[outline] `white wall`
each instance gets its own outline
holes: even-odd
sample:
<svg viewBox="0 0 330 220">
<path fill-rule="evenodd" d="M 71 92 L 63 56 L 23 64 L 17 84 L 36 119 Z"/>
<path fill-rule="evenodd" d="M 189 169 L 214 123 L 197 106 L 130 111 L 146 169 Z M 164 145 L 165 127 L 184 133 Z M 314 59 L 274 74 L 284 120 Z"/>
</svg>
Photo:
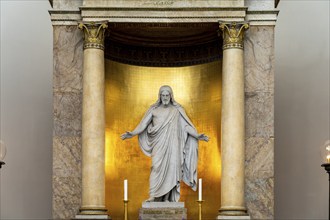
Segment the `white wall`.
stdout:
<svg viewBox="0 0 330 220">
<path fill-rule="evenodd" d="M 1 104 L 1 115 L 0 120 L 1 124 L 0 137 L 7 146 L 7 155 L 5 159 L 6 164 L 1 170 L 1 186 L 0 190 L 1 202 L 1 219 L 42 219 L 51 218 L 52 202 L 51 204 L 52 184 L 51 180 L 52 172 L 52 46 L 52 28 L 48 12 L 50 8 L 48 1 L 1 1 Z"/>
<path fill-rule="evenodd" d="M 329 123 L 329 7 L 329 1 L 315 1 L 282 0 L 279 6 L 280 12 L 276 32 L 275 121 L 275 202 L 277 219 L 326 219 L 328 211 L 328 177 L 320 165 L 319 146 L 330 138 Z M 1 219 L 42 219 L 51 218 L 52 132 L 52 28 L 47 10 L 50 9 L 48 1 L 1 1 L 1 93 L 0 138 L 7 144 L 8 152 L 5 160 L 6 164 L 1 170 L 0 184 L 1 210 Z"/>
<path fill-rule="evenodd" d="M 275 44 L 276 53 L 275 86 L 275 197 L 276 218 L 284 219 L 328 219 L 328 176 L 320 166 L 322 162 L 319 149 L 330 136 L 329 104 L 330 100 L 329 87 L 330 82 L 329 75 L 329 1 L 296 1 L 282 0 L 279 5 L 280 13 L 276 29 Z"/>
</svg>

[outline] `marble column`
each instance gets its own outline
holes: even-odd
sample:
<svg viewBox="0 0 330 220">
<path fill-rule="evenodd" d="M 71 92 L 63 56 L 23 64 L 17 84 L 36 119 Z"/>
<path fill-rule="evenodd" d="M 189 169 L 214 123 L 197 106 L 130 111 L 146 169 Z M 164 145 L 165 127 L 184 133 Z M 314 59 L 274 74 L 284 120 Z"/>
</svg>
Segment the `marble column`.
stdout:
<svg viewBox="0 0 330 220">
<path fill-rule="evenodd" d="M 85 22 L 79 24 L 79 28 L 84 31 L 84 53 L 83 76 L 83 93 L 82 116 L 82 202 L 79 215 L 75 218 L 86 218 L 85 215 L 88 215 L 88 218 L 108 218 L 107 211 L 105 207 L 105 121 L 104 90 L 105 67 L 104 66 L 104 36 L 107 26 L 107 22 Z"/>
<path fill-rule="evenodd" d="M 220 30 L 222 31 L 223 39 L 222 95 L 222 112 L 221 125 L 222 139 L 221 148 L 222 166 L 221 189 L 221 206 L 219 212 L 218 219 L 237 219 L 237 217 L 244 218 L 249 218 L 245 205 L 244 196 L 244 189 L 245 135 L 244 104 L 244 57 L 243 53 L 244 35 L 245 30 L 249 27 L 247 23 L 233 23 L 220 23 Z"/>
</svg>

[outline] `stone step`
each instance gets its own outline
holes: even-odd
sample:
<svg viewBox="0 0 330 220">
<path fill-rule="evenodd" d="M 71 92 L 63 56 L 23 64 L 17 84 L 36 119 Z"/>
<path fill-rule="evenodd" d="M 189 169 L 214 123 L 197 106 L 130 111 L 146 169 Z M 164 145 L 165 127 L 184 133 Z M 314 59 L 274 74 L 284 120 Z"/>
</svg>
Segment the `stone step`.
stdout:
<svg viewBox="0 0 330 220">
<path fill-rule="evenodd" d="M 187 218 L 187 209 L 183 207 L 185 206 L 183 202 L 178 203 L 174 202 L 148 202 L 142 204 L 142 208 L 139 211 L 139 220 L 186 220 Z"/>
<path fill-rule="evenodd" d="M 186 220 L 187 218 L 187 209 L 183 207 L 178 208 L 170 207 L 160 207 L 156 208 L 141 208 L 139 211 L 139 220 Z"/>
</svg>

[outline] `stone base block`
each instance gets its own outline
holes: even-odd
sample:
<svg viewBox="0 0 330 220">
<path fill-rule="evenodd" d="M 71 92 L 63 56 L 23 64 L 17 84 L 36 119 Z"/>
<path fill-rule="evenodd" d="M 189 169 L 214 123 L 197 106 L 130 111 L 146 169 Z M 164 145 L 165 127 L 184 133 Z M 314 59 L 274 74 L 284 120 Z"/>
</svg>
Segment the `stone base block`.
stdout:
<svg viewBox="0 0 330 220">
<path fill-rule="evenodd" d="M 227 220 L 249 220 L 251 219 L 250 216 L 246 215 L 248 216 L 230 216 L 220 215 L 216 218 L 218 219 Z"/>
<path fill-rule="evenodd" d="M 75 216 L 74 220 L 82 219 L 87 220 L 102 219 L 111 219 L 111 217 L 107 215 L 83 215 L 79 214 Z"/>
<path fill-rule="evenodd" d="M 186 220 L 187 218 L 187 210 L 188 209 L 184 208 L 184 203 L 164 202 L 150 202 L 146 203 L 143 203 L 142 207 L 139 211 L 139 220 Z"/>
<path fill-rule="evenodd" d="M 184 202 L 143 202 L 142 204 L 142 208 L 184 208 Z"/>
</svg>

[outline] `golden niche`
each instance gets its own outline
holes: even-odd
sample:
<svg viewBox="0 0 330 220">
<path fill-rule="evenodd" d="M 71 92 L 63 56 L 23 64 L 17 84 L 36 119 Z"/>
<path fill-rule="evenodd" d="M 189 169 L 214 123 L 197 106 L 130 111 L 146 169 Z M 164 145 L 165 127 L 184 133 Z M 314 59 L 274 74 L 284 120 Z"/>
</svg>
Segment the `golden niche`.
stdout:
<svg viewBox="0 0 330 220">
<path fill-rule="evenodd" d="M 105 65 L 106 69 L 105 90 L 106 122 L 106 156 L 105 160 L 106 192 L 106 206 L 113 220 L 123 218 L 124 213 L 123 196 L 123 185 L 124 179 L 128 179 L 129 219 L 138 219 L 138 211 L 143 201 L 149 198 L 149 180 L 151 159 L 143 154 L 139 147 L 137 137 L 122 142 L 120 135 L 128 128 L 134 129 L 148 108 L 157 100 L 158 91 L 161 85 L 171 85 L 176 101 L 182 105 L 198 131 L 207 134 L 210 138 L 209 142 L 199 142 L 198 178 L 203 178 L 203 214 L 204 218 L 216 218 L 220 204 L 220 184 L 221 166 L 220 143 L 221 107 L 221 61 L 198 65 L 183 67 L 145 67 L 129 65 L 106 60 Z M 193 191 L 183 183 L 181 183 L 181 196 L 180 201 L 185 201 L 185 206 L 188 210 L 188 218 L 192 219 L 198 217 L 197 203 L 198 193 Z"/>
</svg>

